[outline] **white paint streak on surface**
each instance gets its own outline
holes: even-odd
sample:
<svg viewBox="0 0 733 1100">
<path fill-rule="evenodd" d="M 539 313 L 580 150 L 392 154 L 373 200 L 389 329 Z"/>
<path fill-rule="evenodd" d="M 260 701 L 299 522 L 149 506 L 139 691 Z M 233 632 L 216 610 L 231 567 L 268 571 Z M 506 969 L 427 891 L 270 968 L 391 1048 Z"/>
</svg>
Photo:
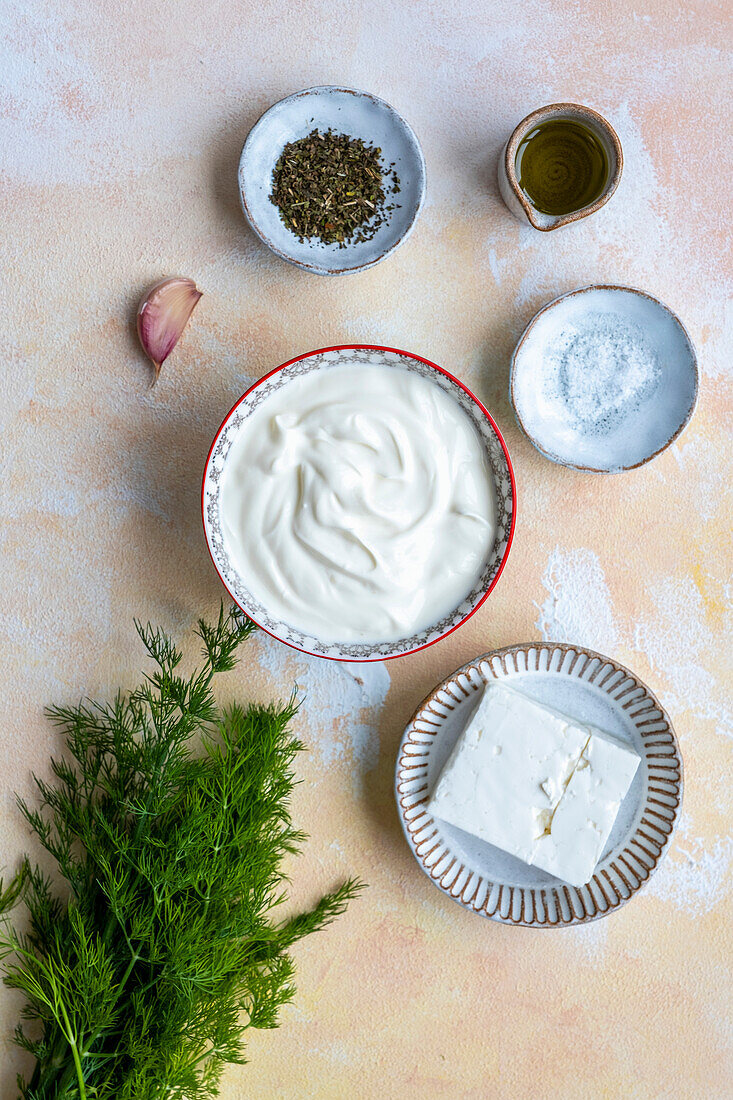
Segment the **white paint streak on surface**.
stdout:
<svg viewBox="0 0 733 1100">
<path fill-rule="evenodd" d="M 651 584 L 651 592 L 658 611 L 640 619 L 635 630 L 635 647 L 645 653 L 651 665 L 668 679 L 671 688 L 667 697 L 671 708 L 678 712 L 692 710 L 699 718 L 714 721 L 720 734 L 733 737 L 733 713 L 713 677 L 704 664 L 706 654 L 716 649 L 719 641 L 705 621 L 705 606 L 700 592 L 691 578 L 662 577 Z"/>
<path fill-rule="evenodd" d="M 682 812 L 680 819 L 674 846 L 664 859 L 644 890 L 665 901 L 669 901 L 678 909 L 694 917 L 699 917 L 711 911 L 726 895 L 729 888 L 733 863 L 733 837 L 705 838 L 690 836 L 690 819 Z"/>
<path fill-rule="evenodd" d="M 326 766 L 343 757 L 348 750 L 362 775 L 372 769 L 377 762 L 379 747 L 377 730 L 380 710 L 390 686 L 390 676 L 384 663 L 342 663 L 311 656 L 292 650 L 263 634 L 256 636 L 259 664 L 270 673 L 277 684 L 285 686 L 295 670 L 295 682 L 303 699 L 302 713 L 318 736 L 308 746 Z"/>
<path fill-rule="evenodd" d="M 564 550 L 557 546 L 550 556 L 543 577 L 543 584 L 549 594 L 539 609 L 540 614 L 536 624 L 544 641 L 551 641 L 583 645 L 611 655 L 619 643 L 619 631 L 616 621 L 610 593 L 598 555 L 588 549 Z"/>
<path fill-rule="evenodd" d="M 712 380 L 721 379 L 727 382 L 733 375 L 733 357 L 730 353 L 730 339 L 729 334 L 733 329 L 733 296 L 729 292 L 729 285 L 720 287 L 720 293 L 710 293 L 703 306 L 711 331 L 710 340 L 699 360 L 701 371 Z"/>
</svg>

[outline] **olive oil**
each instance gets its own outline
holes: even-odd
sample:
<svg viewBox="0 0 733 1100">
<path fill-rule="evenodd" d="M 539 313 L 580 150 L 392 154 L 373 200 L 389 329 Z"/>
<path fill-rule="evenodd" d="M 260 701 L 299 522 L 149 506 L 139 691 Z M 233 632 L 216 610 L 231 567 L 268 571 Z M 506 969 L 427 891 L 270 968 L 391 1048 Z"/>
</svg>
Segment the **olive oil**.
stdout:
<svg viewBox="0 0 733 1100">
<path fill-rule="evenodd" d="M 564 215 L 578 211 L 594 202 L 602 195 L 609 176 L 609 160 L 602 142 L 590 128 L 574 120 L 559 118 L 542 122 L 527 133 L 518 148 L 516 159 L 516 171 L 519 184 L 532 206 L 539 212 L 550 215 Z"/>
</svg>

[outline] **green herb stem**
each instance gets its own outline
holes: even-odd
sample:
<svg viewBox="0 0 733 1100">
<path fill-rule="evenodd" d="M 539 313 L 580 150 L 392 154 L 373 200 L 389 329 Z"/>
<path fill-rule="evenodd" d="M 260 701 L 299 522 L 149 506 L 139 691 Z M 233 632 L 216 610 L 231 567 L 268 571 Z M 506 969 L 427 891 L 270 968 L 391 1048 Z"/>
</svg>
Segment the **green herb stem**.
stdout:
<svg viewBox="0 0 733 1100">
<path fill-rule="evenodd" d="M 30 932 L 20 939 L 4 915 L 0 933 L 0 967 L 6 982 L 26 994 L 26 1018 L 40 1025 L 40 1038 L 31 1038 L 19 1027 L 15 1038 L 37 1060 L 30 1081 L 18 1083 L 23 1100 L 163 1100 L 176 1095 L 201 1100 L 215 1097 L 224 1064 L 243 1061 L 245 1028 L 276 1026 L 279 1008 L 293 998 L 291 947 L 301 937 L 326 926 L 362 887 L 351 880 L 324 898 L 309 912 L 279 924 L 270 915 L 284 897 L 283 857 L 299 850 L 305 837 L 292 826 L 287 805 L 294 782 L 292 763 L 301 746 L 288 730 L 298 708 L 294 698 L 282 705 L 218 708 L 211 688 L 215 676 L 234 667 L 236 650 L 255 627 L 223 606 L 216 624 L 199 623 L 205 664 L 188 678 L 177 673 L 181 655 L 165 633 L 137 625 L 155 669 L 134 692 L 111 703 L 52 709 L 51 717 L 64 731 L 67 757 L 52 762 L 55 786 L 38 780 L 41 810 L 22 809 L 42 845 L 51 853 L 70 889 L 63 903 L 40 871 L 28 862 L 5 891 L 0 882 L 0 915 L 22 898 L 29 912 Z"/>
<path fill-rule="evenodd" d="M 86 1091 L 83 1071 L 79 1052 L 65 1007 L 61 1001 L 60 1008 L 66 1029 L 66 1037 L 72 1054 L 74 1066 L 79 1088 L 80 1100 L 86 1100 Z"/>
</svg>

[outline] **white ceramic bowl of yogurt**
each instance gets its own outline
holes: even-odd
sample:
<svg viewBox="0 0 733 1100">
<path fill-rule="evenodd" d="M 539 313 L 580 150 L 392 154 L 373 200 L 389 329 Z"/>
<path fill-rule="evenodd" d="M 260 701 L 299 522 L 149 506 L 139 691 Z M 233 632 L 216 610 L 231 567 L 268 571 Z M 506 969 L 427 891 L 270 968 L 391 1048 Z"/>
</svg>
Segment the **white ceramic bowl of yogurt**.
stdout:
<svg viewBox="0 0 733 1100">
<path fill-rule="evenodd" d="M 214 439 L 204 470 L 202 501 L 204 531 L 214 565 L 233 599 L 264 630 L 292 647 L 321 657 L 349 661 L 385 660 L 419 650 L 445 637 L 468 619 L 489 596 L 507 560 L 515 526 L 516 490 L 510 459 L 499 430 L 487 410 L 459 380 L 431 362 L 400 350 L 370 345 L 345 345 L 312 352 L 287 362 L 254 384 L 228 413 Z"/>
</svg>

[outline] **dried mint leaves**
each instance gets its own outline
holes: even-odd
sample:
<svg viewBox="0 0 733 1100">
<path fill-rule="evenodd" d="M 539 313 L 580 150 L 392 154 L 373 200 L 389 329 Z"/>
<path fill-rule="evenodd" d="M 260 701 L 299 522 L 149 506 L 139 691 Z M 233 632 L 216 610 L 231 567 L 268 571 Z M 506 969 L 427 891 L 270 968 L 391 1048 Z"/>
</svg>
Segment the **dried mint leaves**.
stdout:
<svg viewBox="0 0 733 1100">
<path fill-rule="evenodd" d="M 397 204 L 387 202 L 387 196 L 400 193 L 400 181 L 392 165 L 383 170 L 380 161 L 381 149 L 329 129 L 324 132 L 314 129 L 305 137 L 285 145 L 273 172 L 270 200 L 278 209 L 283 222 L 301 241 L 315 237 L 325 244 L 338 243 L 341 247 L 371 239 Z"/>
</svg>

